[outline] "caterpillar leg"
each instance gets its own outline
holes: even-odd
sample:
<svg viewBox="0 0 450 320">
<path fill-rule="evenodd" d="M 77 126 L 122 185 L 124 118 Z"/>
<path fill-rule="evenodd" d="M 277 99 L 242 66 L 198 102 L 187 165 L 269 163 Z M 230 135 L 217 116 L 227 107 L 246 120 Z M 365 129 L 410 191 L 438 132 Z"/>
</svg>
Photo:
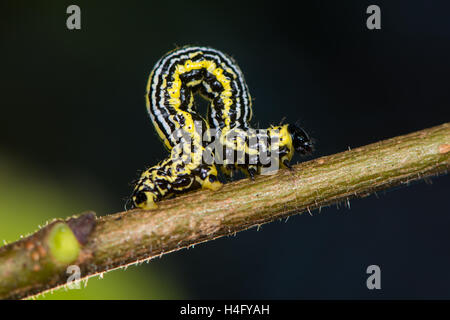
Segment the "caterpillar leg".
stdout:
<svg viewBox="0 0 450 320">
<path fill-rule="evenodd" d="M 220 166 L 221 171 L 225 176 L 227 180 L 228 181 L 232 181 L 234 176 L 235 171 L 236 169 L 234 164 L 225 164 Z"/>
<path fill-rule="evenodd" d="M 238 164 L 237 167 L 237 169 L 247 176 L 249 178 L 252 180 L 255 180 L 256 175 L 257 175 L 260 173 L 257 165 L 249 164 L 251 165 L 246 165 Z"/>
<path fill-rule="evenodd" d="M 257 166 L 251 165 L 250 166 L 249 165 L 247 169 L 246 167 L 246 172 L 247 176 L 251 178 L 251 180 L 255 180 L 255 177 L 258 172 Z"/>
<path fill-rule="evenodd" d="M 282 162 L 283 166 L 283 167 L 288 168 L 290 170 L 293 168 L 288 159 L 286 159 Z"/>
</svg>

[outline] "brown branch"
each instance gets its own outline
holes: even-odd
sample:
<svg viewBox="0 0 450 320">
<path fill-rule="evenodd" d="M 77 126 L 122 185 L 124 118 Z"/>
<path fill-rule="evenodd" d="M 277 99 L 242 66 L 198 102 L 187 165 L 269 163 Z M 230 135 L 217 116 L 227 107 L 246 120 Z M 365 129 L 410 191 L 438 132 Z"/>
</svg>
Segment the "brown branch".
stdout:
<svg viewBox="0 0 450 320">
<path fill-rule="evenodd" d="M 367 195 L 377 190 L 384 189 L 428 176 L 446 173 L 450 166 L 450 122 L 442 125 L 296 165 L 292 170 L 280 170 L 276 175 L 260 176 L 253 182 L 247 179 L 227 184 L 219 192 L 200 191 L 160 203 L 159 209 L 152 211 L 136 210 L 118 213 L 95 219 L 92 213 L 67 220 L 56 220 L 30 236 L 0 248 L 0 298 L 24 298 L 65 284 L 67 278 L 66 269 L 68 265 L 79 265 L 83 278 L 197 244 L 307 210 L 313 210 L 333 203 Z"/>
</svg>

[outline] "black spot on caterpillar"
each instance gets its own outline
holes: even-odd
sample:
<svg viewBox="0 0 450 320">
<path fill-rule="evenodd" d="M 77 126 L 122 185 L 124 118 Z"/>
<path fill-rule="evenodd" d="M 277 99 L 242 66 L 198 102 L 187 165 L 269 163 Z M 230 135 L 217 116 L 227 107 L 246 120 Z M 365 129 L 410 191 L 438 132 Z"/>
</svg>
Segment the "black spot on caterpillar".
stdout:
<svg viewBox="0 0 450 320">
<path fill-rule="evenodd" d="M 217 176 L 217 164 L 226 175 L 231 176 L 235 170 L 240 170 L 252 178 L 270 168 L 290 167 L 289 162 L 292 158 L 294 150 L 303 154 L 312 152 L 312 141 L 297 123 L 255 130 L 250 127 L 249 122 L 252 116 L 252 100 L 240 68 L 232 58 L 213 48 L 188 46 L 171 51 L 163 56 L 155 65 L 148 80 L 146 96 L 146 106 L 156 131 L 166 147 L 170 152 L 170 156 L 144 172 L 136 183 L 131 197 L 134 207 L 149 209 L 155 208 L 159 200 L 199 188 L 218 190 L 222 185 Z M 194 104 L 194 96 L 197 92 L 210 103 L 206 120 L 198 114 Z"/>
</svg>

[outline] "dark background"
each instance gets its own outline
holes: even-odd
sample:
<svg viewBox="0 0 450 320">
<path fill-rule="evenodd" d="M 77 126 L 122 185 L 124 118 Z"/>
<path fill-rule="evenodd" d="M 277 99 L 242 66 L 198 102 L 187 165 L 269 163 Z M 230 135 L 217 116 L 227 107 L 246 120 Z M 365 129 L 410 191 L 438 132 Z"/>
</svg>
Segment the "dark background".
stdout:
<svg viewBox="0 0 450 320">
<path fill-rule="evenodd" d="M 86 190 L 93 185 L 103 190 L 97 200 L 109 199 L 103 214 L 121 211 L 138 171 L 168 155 L 157 137 L 145 109 L 144 96 L 147 78 L 154 64 L 163 54 L 179 45 L 193 44 L 211 46 L 232 55 L 243 70 L 254 101 L 254 123 L 266 128 L 286 117 L 287 122 L 299 119 L 306 130 L 317 140 L 315 158 L 444 123 L 449 121 L 450 27 L 450 4 L 445 1 L 313 1 L 286 2 L 174 1 L 38 1 L 2 1 L 0 9 L 1 38 L 0 105 L 0 151 L 56 179 L 87 177 Z M 431 179 L 431 184 L 421 182 L 351 202 L 351 208 L 335 206 L 267 225 L 258 231 L 254 229 L 178 252 L 150 262 L 162 266 L 187 293 L 189 298 L 450 298 L 450 226 L 449 203 L 450 179 L 446 176 Z M 371 291 L 366 288 L 366 267 L 372 264 L 381 266 L 382 291 Z M 72 31 L 66 29 L 66 7 L 74 3 L 81 7 L 82 30 Z M 381 7 L 382 29 L 371 31 L 366 28 L 366 7 L 374 3 Z"/>
</svg>

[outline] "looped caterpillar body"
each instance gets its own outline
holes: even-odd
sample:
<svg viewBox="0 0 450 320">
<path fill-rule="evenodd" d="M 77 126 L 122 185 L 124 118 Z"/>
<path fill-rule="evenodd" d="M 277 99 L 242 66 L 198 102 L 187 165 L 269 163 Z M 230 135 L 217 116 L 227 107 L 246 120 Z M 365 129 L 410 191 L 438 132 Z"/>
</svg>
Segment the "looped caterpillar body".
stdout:
<svg viewBox="0 0 450 320">
<path fill-rule="evenodd" d="M 289 162 L 293 156 L 294 150 L 303 154 L 312 151 L 312 144 L 307 134 L 296 124 L 273 126 L 264 130 L 257 130 L 250 128 L 249 122 L 252 116 L 252 101 L 241 70 L 232 58 L 217 50 L 206 47 L 187 46 L 169 52 L 158 61 L 151 72 L 147 85 L 146 100 L 147 109 L 157 133 L 170 153 L 168 158 L 143 172 L 135 187 L 131 198 L 135 207 L 151 209 L 156 207 L 156 203 L 162 199 L 199 188 L 218 190 L 221 186 L 216 165 L 227 175 L 232 175 L 235 170 L 241 170 L 252 178 L 266 167 L 274 164 L 264 162 L 260 151 L 265 152 L 275 163 L 277 167 L 290 167 Z M 206 120 L 199 115 L 194 104 L 194 96 L 197 92 L 210 103 Z M 206 136 L 211 138 L 210 129 L 216 130 L 213 138 L 219 147 L 214 149 L 209 146 L 202 132 L 207 132 Z M 220 162 L 207 163 L 204 155 L 216 156 L 220 153 L 225 159 Z"/>
</svg>

